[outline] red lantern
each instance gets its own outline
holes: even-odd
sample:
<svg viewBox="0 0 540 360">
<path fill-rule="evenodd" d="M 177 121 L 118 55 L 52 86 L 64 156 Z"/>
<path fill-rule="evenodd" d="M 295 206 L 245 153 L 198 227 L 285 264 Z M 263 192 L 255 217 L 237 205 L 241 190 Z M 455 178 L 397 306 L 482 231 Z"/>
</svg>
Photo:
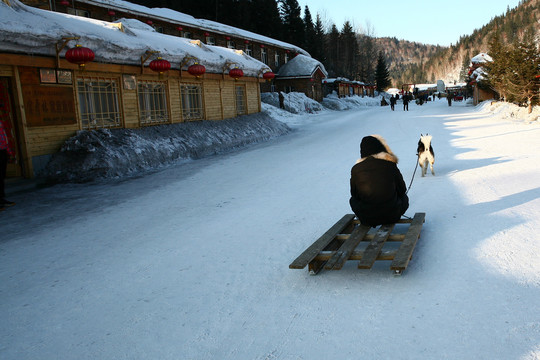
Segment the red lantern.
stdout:
<svg viewBox="0 0 540 360">
<path fill-rule="evenodd" d="M 149 65 L 150 69 L 154 71 L 159 73 L 160 75 L 167 71 L 171 68 L 171 65 L 169 61 L 165 60 L 160 57 L 159 57 L 155 60 L 151 61 Z"/>
<path fill-rule="evenodd" d="M 93 61 L 95 56 L 94 52 L 90 49 L 77 44 L 75 47 L 68 50 L 65 55 L 66 60 L 72 63 L 78 64 L 80 67 L 84 67 L 86 63 Z"/>
<path fill-rule="evenodd" d="M 230 36 L 226 36 L 225 39 L 227 40 L 231 40 L 231 37 Z"/>
<path fill-rule="evenodd" d="M 188 67 L 188 73 L 192 75 L 197 77 L 197 78 L 201 76 L 205 73 L 206 70 L 204 66 L 197 63 L 194 64 Z"/>
<path fill-rule="evenodd" d="M 109 16 L 115 16 L 115 11 L 111 10 L 109 10 L 108 13 Z"/>
<path fill-rule="evenodd" d="M 68 6 L 70 5 L 69 1 L 65 0 L 61 1 L 60 4 L 64 6 Z"/>
<path fill-rule="evenodd" d="M 210 34 L 207 32 L 205 32 L 204 35 L 206 37 L 208 37 Z"/>
<path fill-rule="evenodd" d="M 251 42 L 249 40 L 245 40 L 244 42 L 245 44 L 249 44 Z"/>
<path fill-rule="evenodd" d="M 147 20 L 146 23 L 151 26 L 153 25 L 153 21 L 151 20 Z"/>
<path fill-rule="evenodd" d="M 263 72 L 263 77 L 264 79 L 269 81 L 275 77 L 275 75 L 272 71 L 268 71 L 264 73 Z"/>
<path fill-rule="evenodd" d="M 182 30 L 183 32 L 183 27 L 182 26 L 178 26 L 177 29 L 177 30 L 181 32 Z"/>
<path fill-rule="evenodd" d="M 229 76 L 235 79 L 236 80 L 241 77 L 245 75 L 244 74 L 242 70 L 238 68 L 234 68 L 229 71 Z"/>
</svg>

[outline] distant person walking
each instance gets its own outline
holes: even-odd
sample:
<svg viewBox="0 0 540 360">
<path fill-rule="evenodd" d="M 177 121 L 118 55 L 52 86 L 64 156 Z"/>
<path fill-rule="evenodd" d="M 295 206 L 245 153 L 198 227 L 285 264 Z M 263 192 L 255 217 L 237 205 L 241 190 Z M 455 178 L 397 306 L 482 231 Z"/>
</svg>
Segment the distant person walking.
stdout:
<svg viewBox="0 0 540 360">
<path fill-rule="evenodd" d="M 409 97 L 410 95 L 406 93 L 402 96 L 403 106 L 404 111 L 409 111 L 408 106 L 410 98 Z"/>
<path fill-rule="evenodd" d="M 284 102 L 284 96 L 282 92 L 280 90 L 279 95 L 279 104 L 281 109 L 285 109 Z"/>
<path fill-rule="evenodd" d="M 391 110 L 394 111 L 395 109 L 396 99 L 393 94 L 390 99 Z"/>
<path fill-rule="evenodd" d="M 452 93 L 448 93 L 447 97 L 448 105 L 449 106 L 453 105 L 452 104 L 453 93 L 452 95 Z"/>
</svg>

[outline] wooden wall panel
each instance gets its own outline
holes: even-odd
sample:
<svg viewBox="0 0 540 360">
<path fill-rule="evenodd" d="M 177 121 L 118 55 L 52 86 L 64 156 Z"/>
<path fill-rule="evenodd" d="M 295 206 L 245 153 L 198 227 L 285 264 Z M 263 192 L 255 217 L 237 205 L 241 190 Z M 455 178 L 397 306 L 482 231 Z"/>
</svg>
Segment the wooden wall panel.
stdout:
<svg viewBox="0 0 540 360">
<path fill-rule="evenodd" d="M 0 65 L 0 76 L 13 76 L 13 70 L 12 66 Z"/>
<path fill-rule="evenodd" d="M 222 96 L 223 110 L 223 118 L 226 119 L 236 117 L 236 112 L 235 89 L 235 81 L 225 81 L 223 84 L 222 93 L 221 91 Z"/>
<path fill-rule="evenodd" d="M 183 122 L 182 115 L 181 101 L 180 94 L 180 90 L 178 78 L 174 78 L 168 80 L 169 88 L 169 98 L 168 96 L 169 104 L 170 118 L 172 123 Z"/>
<path fill-rule="evenodd" d="M 136 90 L 124 90 L 122 98 L 123 98 L 123 104 L 124 124 L 125 128 L 136 128 L 140 126 L 139 115 L 139 110 Z"/>
<path fill-rule="evenodd" d="M 27 129 L 28 151 L 30 157 L 51 154 L 58 152 L 65 141 L 76 134 L 77 130 L 79 130 L 78 125 L 73 125 L 69 126 L 58 126 L 36 127 L 31 127 Z"/>
<path fill-rule="evenodd" d="M 254 113 L 259 112 L 259 104 L 260 100 L 259 85 L 258 83 L 247 83 L 246 86 L 246 94 L 247 100 L 246 98 L 247 106 L 247 113 L 250 114 Z"/>
<path fill-rule="evenodd" d="M 222 120 L 221 101 L 220 86 L 220 82 L 215 80 L 210 80 L 205 82 L 204 87 L 205 112 L 207 120 Z"/>
</svg>

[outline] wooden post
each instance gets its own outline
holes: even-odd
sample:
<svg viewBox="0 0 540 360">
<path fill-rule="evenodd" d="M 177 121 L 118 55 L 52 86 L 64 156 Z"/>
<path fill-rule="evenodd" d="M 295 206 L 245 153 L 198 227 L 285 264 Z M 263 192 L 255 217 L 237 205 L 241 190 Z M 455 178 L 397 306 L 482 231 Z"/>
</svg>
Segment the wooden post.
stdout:
<svg viewBox="0 0 540 360">
<path fill-rule="evenodd" d="M 19 138 L 21 150 L 21 157 L 23 164 L 24 168 L 23 172 L 26 177 L 32 178 L 34 177 L 32 161 L 28 150 L 29 146 L 27 134 L 27 123 L 21 84 L 18 66 L 14 66 L 13 70 L 15 81 L 16 94 L 15 101 L 19 116 L 16 116 L 17 120 L 19 124 Z"/>
<path fill-rule="evenodd" d="M 81 38 L 79 37 L 63 37 L 62 40 L 58 41 L 55 45 L 56 55 L 56 68 L 59 68 L 59 53 L 66 47 L 68 42 L 72 40 L 77 40 Z"/>
</svg>

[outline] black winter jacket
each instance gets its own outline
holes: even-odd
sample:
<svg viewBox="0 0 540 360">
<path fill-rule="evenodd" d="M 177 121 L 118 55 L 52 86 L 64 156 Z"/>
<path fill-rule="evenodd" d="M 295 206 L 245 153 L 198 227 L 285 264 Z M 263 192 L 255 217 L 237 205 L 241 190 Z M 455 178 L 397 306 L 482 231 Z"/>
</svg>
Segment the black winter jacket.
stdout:
<svg viewBox="0 0 540 360">
<path fill-rule="evenodd" d="M 350 189 L 351 193 L 350 204 L 352 209 L 362 223 L 371 226 L 397 222 L 407 209 L 409 204 L 406 192 L 406 186 L 402 176 L 397 166 L 398 159 L 383 142 L 388 152 L 381 152 L 359 159 L 351 170 Z"/>
</svg>

